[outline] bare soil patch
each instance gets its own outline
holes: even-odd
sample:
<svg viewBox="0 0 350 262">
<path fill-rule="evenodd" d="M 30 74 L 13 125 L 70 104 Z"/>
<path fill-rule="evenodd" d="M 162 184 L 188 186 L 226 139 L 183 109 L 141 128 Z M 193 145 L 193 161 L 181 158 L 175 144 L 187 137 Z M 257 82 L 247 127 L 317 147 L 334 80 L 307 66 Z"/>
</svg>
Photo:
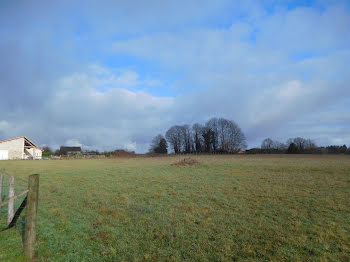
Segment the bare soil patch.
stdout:
<svg viewBox="0 0 350 262">
<path fill-rule="evenodd" d="M 200 162 L 194 159 L 190 158 L 185 158 L 181 160 L 171 164 L 173 166 L 190 166 L 199 164 Z"/>
</svg>

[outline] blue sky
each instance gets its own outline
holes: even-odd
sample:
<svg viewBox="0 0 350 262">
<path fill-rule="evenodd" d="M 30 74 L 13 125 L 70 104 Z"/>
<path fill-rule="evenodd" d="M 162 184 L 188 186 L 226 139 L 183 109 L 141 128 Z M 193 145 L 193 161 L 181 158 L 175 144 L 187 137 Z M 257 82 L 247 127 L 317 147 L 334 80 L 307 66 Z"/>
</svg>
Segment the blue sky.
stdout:
<svg viewBox="0 0 350 262">
<path fill-rule="evenodd" d="M 107 150 L 121 148 L 145 152 L 153 136 L 165 132 L 171 125 L 201 123 L 214 116 L 222 116 L 236 121 L 246 135 L 249 147 L 259 146 L 264 138 L 269 137 L 285 142 L 288 138 L 299 136 L 314 139 L 318 145 L 337 144 L 350 144 L 350 70 L 348 65 L 350 60 L 350 1 L 252 1 L 140 1 L 64 1 L 1 1 L 0 6 L 0 139 L 15 136 L 26 135 L 41 145 L 49 145 L 55 148 L 61 145 L 81 145 L 87 149 Z"/>
</svg>

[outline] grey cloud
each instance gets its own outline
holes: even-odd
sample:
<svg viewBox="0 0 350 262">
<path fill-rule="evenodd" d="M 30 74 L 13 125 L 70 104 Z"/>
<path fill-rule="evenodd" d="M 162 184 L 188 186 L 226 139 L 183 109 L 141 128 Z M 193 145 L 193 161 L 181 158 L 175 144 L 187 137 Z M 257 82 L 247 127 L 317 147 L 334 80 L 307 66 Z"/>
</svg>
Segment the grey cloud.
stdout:
<svg viewBox="0 0 350 262">
<path fill-rule="evenodd" d="M 205 91 L 193 92 L 177 97 L 175 105 L 175 117 L 181 115 L 181 121 L 191 122 L 211 116 L 222 115 L 230 117 L 241 123 L 251 141 L 256 141 L 257 138 L 261 139 L 274 133 L 278 135 L 277 130 L 283 130 L 283 126 L 291 126 L 295 133 L 299 133 L 290 123 L 296 122 L 305 115 L 324 109 L 344 98 L 350 96 L 350 91 L 347 87 L 349 70 L 346 65 L 349 58 L 347 46 L 342 46 L 344 49 L 321 56 L 307 59 L 301 62 L 295 62 L 283 54 L 276 53 L 273 47 L 257 46 L 252 47 L 239 41 L 239 37 L 232 38 L 230 30 L 210 31 L 200 33 L 195 32 L 180 36 L 165 34 L 119 42 L 115 44 L 116 51 L 128 52 L 151 59 L 157 59 L 167 66 L 187 68 L 187 75 L 178 85 L 201 85 L 205 87 Z M 329 27 L 324 29 L 329 37 L 337 36 L 336 42 L 329 44 L 346 43 L 349 35 L 343 36 L 334 35 L 333 28 Z M 319 38 L 314 38 L 313 46 L 317 46 Z M 329 48 L 327 41 L 321 48 Z M 319 136 L 315 129 L 314 136 Z M 347 13 L 344 20 L 347 24 Z M 289 50 L 287 45 L 285 53 Z M 211 66 L 216 68 L 216 73 Z M 328 17 L 326 22 L 332 19 Z M 306 49 L 310 46 L 308 42 Z M 280 44 L 282 50 L 284 45 Z"/>
<path fill-rule="evenodd" d="M 350 26 L 350 15 L 340 6 L 329 7 L 322 11 L 309 8 L 297 8 L 293 10 L 267 17 L 257 26 L 259 30 L 256 37 L 258 42 L 270 48 L 292 52 L 291 54 L 301 55 L 308 54 L 317 54 L 332 51 L 342 48 L 347 48 L 350 44 L 350 37 L 347 30 Z"/>
<path fill-rule="evenodd" d="M 166 124 L 167 120 L 167 113 L 172 104 L 172 98 L 156 98 L 142 92 L 134 92 L 121 88 L 116 87 L 104 93 L 98 91 L 98 84 L 93 80 L 94 76 L 88 76 L 89 82 L 96 83 L 96 85 L 90 86 L 86 85 L 86 81 L 79 77 L 72 80 L 74 88 L 70 86 L 66 87 L 56 86 L 56 94 L 52 100 L 40 111 L 33 111 L 28 108 L 28 114 L 22 115 L 15 119 L 8 118 L 7 120 L 2 122 L 7 136 L 19 135 L 24 133 L 41 143 L 57 146 L 72 141 L 83 144 L 85 148 L 96 149 L 96 148 L 109 150 L 117 148 L 128 148 L 135 142 L 134 137 L 142 136 L 148 138 L 135 145 L 135 149 L 144 150 L 144 148 L 153 135 L 153 130 L 161 125 Z M 27 118 L 32 114 L 36 116 Z M 58 81 L 58 86 L 61 82 L 62 81 Z"/>
<path fill-rule="evenodd" d="M 226 6 L 234 9 L 230 1 L 210 2 L 194 1 L 190 3 L 131 2 L 107 1 L 103 6 L 93 1 L 79 2 L 64 1 L 52 3 L 45 1 L 38 3 L 23 1 L 14 5 L 1 3 L 0 18 L 0 139 L 20 135 L 28 135 L 40 144 L 47 144 L 57 147 L 65 143 L 80 144 L 87 148 L 112 149 L 123 147 L 143 152 L 147 150 L 148 143 L 154 135 L 165 132 L 169 125 L 202 122 L 213 116 L 220 116 L 235 120 L 247 135 L 250 146 L 258 145 L 265 136 L 273 136 L 282 141 L 293 136 L 306 136 L 317 139 L 318 143 L 350 143 L 348 117 L 349 107 L 347 103 L 350 96 L 348 85 L 350 72 L 347 65 L 350 58 L 349 11 L 334 7 L 321 9 L 299 8 L 270 14 L 256 0 L 246 4 L 238 4 L 234 14 L 246 14 L 240 21 L 231 21 L 229 12 L 224 10 Z M 156 64 L 168 75 L 177 74 L 182 75 L 174 80 L 167 80 L 178 95 L 173 98 L 159 98 L 137 90 L 152 85 L 162 88 L 162 80 L 142 76 L 130 67 L 113 69 L 103 65 L 98 66 L 98 55 L 114 55 L 116 60 L 121 55 L 128 55 Z M 222 12 L 224 22 L 232 26 L 213 27 L 203 26 Z M 303 53 L 316 52 L 314 57 L 303 58 Z M 296 59 L 292 56 L 300 54 L 301 58 Z"/>
</svg>

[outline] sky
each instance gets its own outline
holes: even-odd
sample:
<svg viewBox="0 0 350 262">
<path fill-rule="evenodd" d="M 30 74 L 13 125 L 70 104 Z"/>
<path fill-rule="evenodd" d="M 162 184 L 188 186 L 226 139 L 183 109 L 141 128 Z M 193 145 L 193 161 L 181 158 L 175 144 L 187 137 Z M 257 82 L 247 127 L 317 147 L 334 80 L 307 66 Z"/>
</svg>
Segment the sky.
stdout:
<svg viewBox="0 0 350 262">
<path fill-rule="evenodd" d="M 81 146 L 85 149 L 112 150 L 117 148 L 131 150 L 141 153 L 146 152 L 153 137 L 160 133 L 164 134 L 171 125 L 203 123 L 212 117 L 222 117 L 235 121 L 246 135 L 249 148 L 260 146 L 263 139 L 268 137 L 283 142 L 292 137 L 310 138 L 320 146 L 334 144 L 350 146 L 350 1 L 317 0 L 313 1 L 278 1 L 272 0 L 252 1 L 218 0 L 214 1 L 196 0 L 177 1 L 141 0 L 119 1 L 65 0 L 57 1 L 5 0 L 0 2 L 0 140 L 18 136 L 27 136 L 40 146 L 48 145 L 54 149 L 62 145 Z"/>
</svg>

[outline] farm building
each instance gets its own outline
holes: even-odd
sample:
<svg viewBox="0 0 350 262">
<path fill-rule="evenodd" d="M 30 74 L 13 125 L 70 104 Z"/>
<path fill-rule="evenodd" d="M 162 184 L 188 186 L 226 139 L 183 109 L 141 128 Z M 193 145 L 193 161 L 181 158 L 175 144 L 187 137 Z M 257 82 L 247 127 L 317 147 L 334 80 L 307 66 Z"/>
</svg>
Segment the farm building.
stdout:
<svg viewBox="0 0 350 262">
<path fill-rule="evenodd" d="M 60 154 L 63 155 L 72 155 L 81 154 L 82 152 L 82 151 L 81 147 L 73 147 L 61 146 L 60 149 Z"/>
<path fill-rule="evenodd" d="M 26 159 L 41 159 L 42 155 L 42 151 L 36 144 L 26 137 L 24 136 L 20 136 L 22 137 L 17 137 L 5 140 L 0 141 L 0 160 Z"/>
</svg>

